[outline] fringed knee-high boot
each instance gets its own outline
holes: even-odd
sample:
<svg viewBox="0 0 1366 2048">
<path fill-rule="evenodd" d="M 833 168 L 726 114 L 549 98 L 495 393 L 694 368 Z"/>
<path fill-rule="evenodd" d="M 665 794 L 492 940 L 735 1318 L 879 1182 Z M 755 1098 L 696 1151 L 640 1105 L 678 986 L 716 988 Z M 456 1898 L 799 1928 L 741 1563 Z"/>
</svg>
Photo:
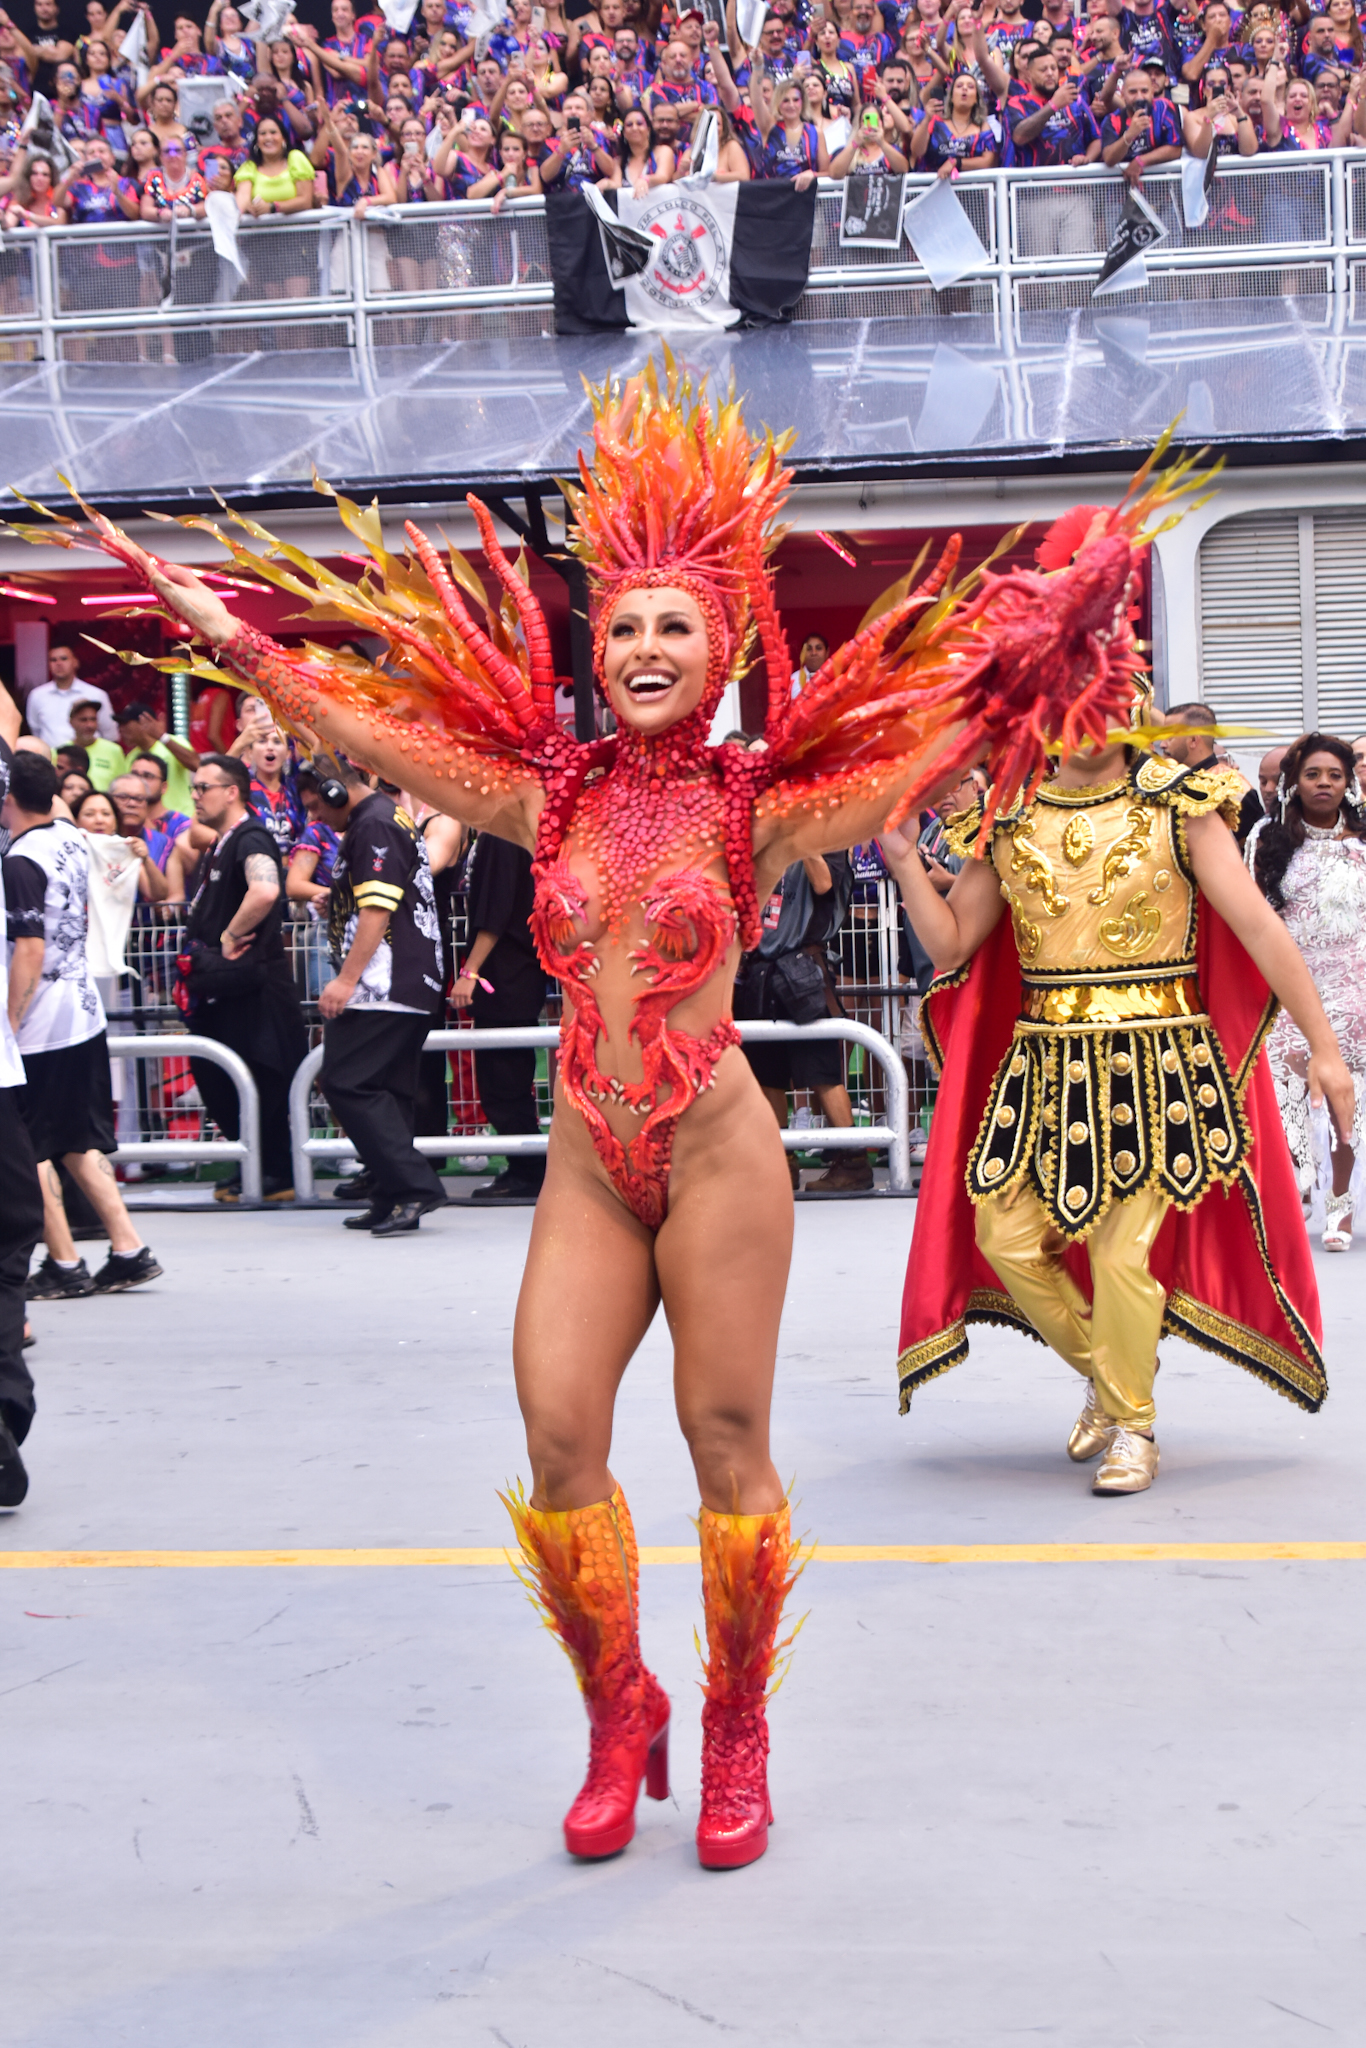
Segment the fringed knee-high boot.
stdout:
<svg viewBox="0 0 1366 2048">
<path fill-rule="evenodd" d="M 514 1523 L 525 1568 L 517 1572 L 541 1610 L 546 1626 L 566 1648 L 584 1695 L 591 1728 L 589 1769 L 584 1785 L 564 1820 L 565 1842 L 570 1853 L 587 1859 L 611 1856 L 625 1848 L 635 1832 L 635 1808 L 643 1776 L 648 1797 L 667 1799 L 669 1699 L 641 1661 L 637 1622 L 638 1552 L 628 1507 L 619 1489 L 606 1501 L 567 1511 L 538 1510 L 528 1504 L 519 1489 L 502 1497 Z"/>
<path fill-rule="evenodd" d="M 748 1863 L 764 1855 L 771 1816 L 766 1773 L 768 1738 L 765 1703 L 778 1658 L 793 1639 L 775 1642 L 784 1602 L 803 1566 L 795 1561 L 787 1502 L 764 1515 L 717 1514 L 703 1507 L 699 1520 L 708 1655 L 703 1714 L 702 1797 L 696 1844 L 702 1866 L 727 1869 Z"/>
</svg>

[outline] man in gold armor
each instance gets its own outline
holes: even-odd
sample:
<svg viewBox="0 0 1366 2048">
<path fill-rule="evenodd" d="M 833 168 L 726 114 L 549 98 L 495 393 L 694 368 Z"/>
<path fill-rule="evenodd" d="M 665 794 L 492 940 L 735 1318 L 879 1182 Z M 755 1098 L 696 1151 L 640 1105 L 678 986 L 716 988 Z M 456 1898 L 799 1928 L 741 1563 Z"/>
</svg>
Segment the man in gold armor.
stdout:
<svg viewBox="0 0 1366 2048">
<path fill-rule="evenodd" d="M 1004 1321 L 1043 1339 L 1087 1380 L 1084 1405 L 1066 1448 L 1077 1462 L 1101 1457 L 1092 1490 L 1115 1495 L 1149 1488 L 1158 1470 L 1153 1392 L 1158 1340 L 1166 1328 L 1237 1360 L 1313 1411 L 1325 1394 L 1316 1290 L 1274 1106 L 1264 1115 L 1261 1044 L 1280 999 L 1310 1044 L 1310 1091 L 1350 1126 L 1353 1084 L 1298 950 L 1244 872 L 1233 835 L 1241 787 L 1238 776 L 1113 745 L 1073 755 L 1031 801 L 996 819 L 987 846 L 979 846 L 982 806 L 954 821 L 956 850 L 972 854 L 946 898 L 936 894 L 909 838 L 889 832 L 881 840 L 913 925 L 943 977 L 926 1001 L 928 1035 L 944 1066 L 907 1280 L 901 1370 L 904 1408 L 915 1386 L 965 1356 L 968 1321 Z"/>
</svg>

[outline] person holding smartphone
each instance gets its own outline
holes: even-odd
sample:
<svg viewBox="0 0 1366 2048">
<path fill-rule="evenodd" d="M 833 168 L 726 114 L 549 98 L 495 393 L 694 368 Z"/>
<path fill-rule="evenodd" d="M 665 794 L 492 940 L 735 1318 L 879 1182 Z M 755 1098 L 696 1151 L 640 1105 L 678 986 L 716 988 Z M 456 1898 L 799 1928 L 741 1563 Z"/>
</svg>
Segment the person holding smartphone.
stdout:
<svg viewBox="0 0 1366 2048">
<path fill-rule="evenodd" d="M 829 163 L 829 175 L 836 180 L 852 175 L 861 176 L 905 173 L 908 169 L 908 158 L 888 138 L 882 110 L 876 105 L 864 109 L 849 143 Z"/>
<path fill-rule="evenodd" d="M 1185 147 L 1191 155 L 1203 158 L 1208 156 L 1212 147 L 1217 156 L 1251 156 L 1258 152 L 1258 136 L 1250 117 L 1233 99 L 1228 72 L 1210 66 L 1204 77 L 1205 102 L 1202 108 L 1185 111 L 1182 122 Z"/>
<path fill-rule="evenodd" d="M 1121 90 L 1121 108 L 1106 117 L 1101 132 L 1101 159 L 1108 167 L 1120 167 L 1127 183 L 1138 186 L 1146 169 L 1181 156 L 1182 138 L 1178 114 L 1169 100 L 1154 95 L 1152 80 L 1144 66 L 1129 70 Z"/>
<path fill-rule="evenodd" d="M 563 128 L 540 166 L 542 190 L 579 190 L 601 178 L 611 178 L 617 160 L 592 125 L 587 99 L 579 91 L 566 96 Z"/>
</svg>

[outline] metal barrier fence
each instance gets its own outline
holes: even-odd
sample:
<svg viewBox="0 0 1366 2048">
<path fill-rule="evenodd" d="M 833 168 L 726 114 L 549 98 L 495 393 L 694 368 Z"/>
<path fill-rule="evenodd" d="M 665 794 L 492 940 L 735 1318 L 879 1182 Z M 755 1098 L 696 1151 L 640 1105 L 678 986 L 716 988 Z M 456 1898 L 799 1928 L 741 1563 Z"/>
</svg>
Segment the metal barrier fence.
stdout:
<svg viewBox="0 0 1366 2048">
<path fill-rule="evenodd" d="M 152 1164 L 197 1159 L 207 1126 L 183 1049 L 185 1020 L 173 1001 L 176 956 L 184 946 L 183 906 L 139 906 L 129 936 L 125 955 L 133 971 L 107 998 L 111 1029 L 175 1037 L 155 1074 L 140 1072 L 134 1092 L 125 1092 L 119 1106 L 119 1135 L 132 1147 L 125 1156 Z M 910 992 L 898 979 L 900 912 L 895 885 L 885 879 L 862 886 L 834 943 L 838 991 L 848 1018 L 895 1046 L 900 1043 L 903 1008 Z M 473 1141 L 459 1156 L 473 1160 L 505 1151 L 504 1142 L 490 1139 L 477 1096 L 470 1051 L 462 1048 L 445 1059 L 443 1074 L 429 1077 L 428 1115 L 447 1131 Z M 285 949 L 313 1037 L 320 1035 L 316 998 L 332 972 L 320 923 L 299 917 L 282 926 Z M 845 1075 L 859 1129 L 884 1121 L 887 1105 L 878 1066 L 861 1039 L 851 1037 Z M 799 1091 L 794 1097 L 798 1146 L 822 1150 L 827 1144 L 826 1126 L 815 1101 Z M 927 1123 L 934 1085 L 923 1059 L 912 1057 L 908 1116 L 912 1126 Z M 549 1056 L 539 1059 L 535 1095 L 542 1124 L 550 1119 L 553 1075 Z M 450 933 L 455 954 L 463 954 L 467 941 L 464 897 L 455 895 Z M 315 1088 L 311 1100 L 312 1136 L 325 1138 L 332 1128 L 326 1103 Z M 547 997 L 548 1036 L 535 1042 L 543 1050 L 553 1045 L 559 1012 L 559 991 L 552 982 Z"/>
<path fill-rule="evenodd" d="M 141 223 L 21 230 L 7 235 L 0 256 L 0 359 L 160 362 L 304 347 L 351 347 L 363 354 L 382 346 L 554 334 L 544 202 L 527 197 L 493 215 L 490 200 L 396 208 L 358 220 L 340 208 L 243 224 L 239 244 L 244 276 L 216 255 L 206 227 L 169 229 Z M 1025 333 L 1030 315 L 1086 303 L 1128 189 L 1118 173 L 1091 169 L 965 172 L 954 188 L 985 248 L 982 266 L 960 285 L 936 295 L 906 239 L 897 250 L 839 247 L 840 187 L 827 180 L 818 188 L 810 276 L 795 318 L 904 317 L 944 310 L 987 315 L 1001 334 Z M 1179 165 L 1148 172 L 1142 190 L 1169 232 L 1148 254 L 1149 299 L 1215 300 L 1224 297 L 1353 296 L 1366 258 L 1366 157 L 1358 149 L 1220 162 L 1206 226 L 1187 230 L 1181 209 Z M 934 182 L 919 176 L 908 181 L 914 193 Z"/>
<path fill-rule="evenodd" d="M 194 1057 L 221 1067 L 232 1076 L 238 1090 L 240 1138 L 183 1135 L 158 1139 L 120 1139 L 113 1158 L 122 1162 L 164 1163 L 173 1160 L 239 1162 L 243 1198 L 251 1202 L 262 1197 L 259 1093 L 248 1066 L 234 1051 L 198 1034 L 181 1033 L 138 1037 L 115 1035 L 106 1039 L 110 1060 L 185 1062 Z"/>
<path fill-rule="evenodd" d="M 839 1039 L 860 1045 L 882 1068 L 887 1111 L 885 1122 L 822 1129 L 822 1149 L 884 1149 L 888 1152 L 889 1188 L 896 1195 L 911 1193 L 908 1082 L 896 1050 L 880 1034 L 850 1019 L 832 1019 L 806 1026 L 769 1022 L 741 1022 L 738 1028 L 743 1042 L 765 1043 Z M 355 1157 L 353 1145 L 343 1136 L 312 1136 L 313 1097 L 324 1050 L 318 1045 L 301 1064 L 291 1084 L 289 1106 L 294 1186 L 297 1199 L 311 1199 L 314 1193 L 313 1160 Z M 433 1031 L 424 1043 L 427 1052 L 464 1053 L 512 1048 L 554 1049 L 559 1033 L 550 1026 Z M 491 1136 L 451 1132 L 444 1136 L 418 1136 L 414 1148 L 428 1157 L 511 1156 L 544 1155 L 548 1144 L 548 1135 Z M 811 1143 L 809 1131 L 793 1127 L 783 1133 L 783 1143 L 789 1151 L 803 1150 Z"/>
</svg>

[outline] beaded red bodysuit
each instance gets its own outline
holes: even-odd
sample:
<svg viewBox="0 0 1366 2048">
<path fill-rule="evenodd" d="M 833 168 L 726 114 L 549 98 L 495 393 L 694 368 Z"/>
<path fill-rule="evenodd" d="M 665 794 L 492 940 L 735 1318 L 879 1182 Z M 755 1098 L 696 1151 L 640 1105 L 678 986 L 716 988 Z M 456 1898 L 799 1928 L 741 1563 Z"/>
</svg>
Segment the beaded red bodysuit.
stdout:
<svg viewBox="0 0 1366 2048">
<path fill-rule="evenodd" d="M 708 634 L 707 686 L 698 709 L 651 740 L 631 729 L 582 745 L 556 724 L 550 634 L 530 587 L 498 545 L 487 509 L 469 498 L 502 597 L 493 605 L 470 565 L 408 523 L 406 555 L 387 551 L 378 513 L 337 499 L 341 520 L 366 546 L 371 567 L 351 582 L 236 513 L 231 518 L 267 548 L 259 553 L 202 519 L 252 581 L 263 577 L 306 601 L 308 616 L 383 637 L 385 664 L 316 644 L 292 652 L 241 624 L 211 660 L 178 654 L 157 664 L 232 683 L 250 680 L 287 725 L 361 760 L 441 810 L 512 838 L 535 839 L 534 936 L 542 962 L 566 992 L 560 1078 L 622 1200 L 652 1229 L 667 1213 L 669 1168 L 677 1126 L 739 1034 L 730 1018 L 730 984 L 718 989 L 718 1020 L 704 1038 L 669 1026 L 671 1013 L 718 974 L 734 942 L 758 944 L 755 845 L 789 860 L 864 838 L 984 757 L 995 779 L 982 830 L 989 833 L 998 807 L 1038 788 L 1049 747 L 1066 751 L 1127 721 L 1138 657 L 1131 616 L 1144 517 L 1186 488 L 1187 463 L 1142 494 L 1162 442 L 1118 511 L 1082 507 L 1055 526 L 1038 556 L 1047 573 L 976 574 L 956 583 L 957 537 L 921 584 L 904 578 L 795 700 L 766 557 L 789 476 L 779 462 L 786 441 L 751 442 L 735 398 L 715 408 L 669 363 L 662 387 L 652 366 L 624 389 L 595 392 L 594 462 L 580 458 L 570 545 L 588 564 L 598 603 L 595 656 L 600 679 L 606 631 L 618 597 L 638 586 L 682 588 L 696 601 Z M 590 891 L 574 861 L 597 876 L 597 934 L 617 935 L 639 910 L 646 936 L 630 955 L 635 992 L 628 1038 L 639 1051 L 639 1081 L 601 1071 L 600 951 L 588 924 Z M 743 674 L 756 651 L 767 675 L 767 709 L 761 742 L 707 744 L 726 683 Z M 169 573 L 98 516 L 94 533 L 46 512 L 47 524 L 17 531 L 38 543 L 101 547 L 147 575 Z M 636 1129 L 621 1139 L 604 1110 L 628 1111 Z"/>
</svg>

